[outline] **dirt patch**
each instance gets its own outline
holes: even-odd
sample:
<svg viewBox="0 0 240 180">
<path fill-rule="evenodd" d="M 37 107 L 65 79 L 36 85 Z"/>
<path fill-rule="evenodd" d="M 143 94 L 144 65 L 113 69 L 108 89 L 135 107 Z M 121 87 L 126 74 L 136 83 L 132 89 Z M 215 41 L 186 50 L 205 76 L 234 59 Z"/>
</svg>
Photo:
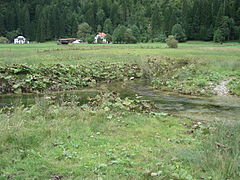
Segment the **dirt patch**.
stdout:
<svg viewBox="0 0 240 180">
<path fill-rule="evenodd" d="M 230 79 L 226 80 L 224 80 L 220 82 L 221 83 L 217 85 L 213 90 L 215 94 L 221 96 L 225 96 L 229 95 L 229 89 L 227 85 L 228 85 L 228 83 L 232 80 Z"/>
</svg>

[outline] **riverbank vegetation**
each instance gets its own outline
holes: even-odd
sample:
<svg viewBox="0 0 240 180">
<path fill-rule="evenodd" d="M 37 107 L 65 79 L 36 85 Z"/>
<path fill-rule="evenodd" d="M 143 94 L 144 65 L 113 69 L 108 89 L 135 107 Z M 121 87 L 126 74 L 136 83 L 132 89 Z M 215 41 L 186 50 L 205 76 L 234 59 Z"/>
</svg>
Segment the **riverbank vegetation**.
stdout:
<svg viewBox="0 0 240 180">
<path fill-rule="evenodd" d="M 59 91 L 77 89 L 82 88 L 80 87 L 94 86 L 98 83 L 109 82 L 113 81 L 128 80 L 142 77 L 141 76 L 141 71 L 139 67 L 135 64 L 121 64 L 113 63 L 99 62 L 97 63 L 89 63 L 78 65 L 59 65 L 61 64 L 53 65 L 40 66 L 14 65 L 4 66 L 0 67 L 0 89 L 1 93 L 27 93 L 38 92 L 55 91 Z"/>
</svg>

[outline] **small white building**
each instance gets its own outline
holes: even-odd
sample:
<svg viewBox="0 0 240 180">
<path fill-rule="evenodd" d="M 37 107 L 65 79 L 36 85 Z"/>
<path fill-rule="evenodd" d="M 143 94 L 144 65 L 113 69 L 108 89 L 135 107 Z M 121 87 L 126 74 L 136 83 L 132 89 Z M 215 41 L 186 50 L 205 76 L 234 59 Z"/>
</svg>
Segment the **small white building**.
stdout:
<svg viewBox="0 0 240 180">
<path fill-rule="evenodd" d="M 28 42 L 27 39 L 23 36 L 17 36 L 14 40 L 14 44 L 29 44 L 29 40 Z"/>
<path fill-rule="evenodd" d="M 102 43 L 107 44 L 108 42 L 106 38 L 107 34 L 99 32 L 95 37 L 94 43 Z"/>
</svg>

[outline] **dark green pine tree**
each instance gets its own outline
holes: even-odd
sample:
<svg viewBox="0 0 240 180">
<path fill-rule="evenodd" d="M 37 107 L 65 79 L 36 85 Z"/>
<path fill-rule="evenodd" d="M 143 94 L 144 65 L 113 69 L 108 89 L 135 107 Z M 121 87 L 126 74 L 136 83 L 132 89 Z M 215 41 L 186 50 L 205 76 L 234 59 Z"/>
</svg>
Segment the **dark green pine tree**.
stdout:
<svg viewBox="0 0 240 180">
<path fill-rule="evenodd" d="M 58 19 L 57 9 L 55 8 L 53 9 L 51 9 L 53 10 L 49 12 L 49 23 L 51 35 L 52 38 L 57 38 L 58 36 L 58 32 L 57 27 L 58 29 L 58 24 L 57 17 Z"/>
<path fill-rule="evenodd" d="M 104 22 L 106 18 L 105 13 L 103 9 L 98 9 L 96 16 L 97 22 L 97 24 L 103 26 Z"/>
<path fill-rule="evenodd" d="M 183 0 L 182 3 L 182 7 L 181 20 L 182 24 L 185 29 L 185 32 L 188 37 L 190 35 L 190 31 L 191 25 L 190 27 L 189 20 L 190 22 L 191 18 L 189 18 L 190 9 L 191 9 L 189 4 L 187 0 Z"/>
<path fill-rule="evenodd" d="M 108 34 L 112 34 L 113 32 L 113 25 L 111 19 L 110 20 L 109 18 L 105 20 L 103 28 L 103 32 Z"/>
<path fill-rule="evenodd" d="M 161 30 L 161 23 L 163 18 L 160 10 L 160 8 L 157 4 L 155 5 L 154 6 L 153 13 L 151 19 L 151 25 L 153 36 L 155 36 L 159 34 Z"/>
<path fill-rule="evenodd" d="M 222 3 L 218 10 L 218 13 L 216 17 L 215 26 L 216 29 L 220 27 L 221 25 L 222 18 L 225 14 L 225 11 L 224 6 Z"/>
<path fill-rule="evenodd" d="M 4 36 L 5 34 L 6 28 L 5 30 L 4 17 L 0 12 L 0 36 Z"/>
<path fill-rule="evenodd" d="M 120 15 L 122 22 L 126 22 L 127 21 L 128 13 L 128 5 L 130 0 L 120 0 L 120 4 L 121 16 Z"/>
<path fill-rule="evenodd" d="M 23 32 L 26 37 L 30 38 L 31 32 L 31 26 L 30 17 L 29 10 L 27 4 L 26 4 L 23 9 L 24 15 L 24 17 L 22 21 L 23 21 Z"/>
<path fill-rule="evenodd" d="M 118 2 L 114 2 L 111 8 L 110 14 L 110 18 L 112 22 L 115 27 L 120 23 L 119 16 L 118 11 L 119 13 L 119 7 L 117 3 Z"/>
<path fill-rule="evenodd" d="M 43 17 L 46 17 L 44 13 L 42 13 L 46 11 L 42 11 L 42 12 L 39 16 L 39 18 L 37 22 L 36 38 L 37 41 L 40 42 L 44 42 L 46 39 L 46 25 L 45 27 L 46 23 L 46 19 Z"/>
<path fill-rule="evenodd" d="M 239 7 L 236 12 L 235 17 L 235 21 L 237 26 L 240 26 L 240 7 Z"/>
<path fill-rule="evenodd" d="M 92 4 L 89 9 L 87 11 L 84 17 L 86 23 L 87 22 L 95 31 L 97 26 L 96 24 L 94 12 Z"/>
<path fill-rule="evenodd" d="M 112 5 L 112 1 L 110 0 L 102 0 L 101 3 L 101 8 L 103 9 L 106 16 L 107 17 L 111 16 L 110 15 L 110 13 Z"/>
<path fill-rule="evenodd" d="M 5 20 L 5 24 L 7 32 L 8 31 L 16 30 L 17 28 L 16 16 L 15 11 L 13 7 L 10 7 L 6 13 Z"/>
<path fill-rule="evenodd" d="M 193 19 L 192 22 L 192 35 L 191 39 L 195 39 L 200 40 L 200 35 L 199 33 L 201 29 L 201 19 L 200 12 L 201 12 L 199 0 L 195 0 L 193 5 L 192 12 Z"/>
</svg>

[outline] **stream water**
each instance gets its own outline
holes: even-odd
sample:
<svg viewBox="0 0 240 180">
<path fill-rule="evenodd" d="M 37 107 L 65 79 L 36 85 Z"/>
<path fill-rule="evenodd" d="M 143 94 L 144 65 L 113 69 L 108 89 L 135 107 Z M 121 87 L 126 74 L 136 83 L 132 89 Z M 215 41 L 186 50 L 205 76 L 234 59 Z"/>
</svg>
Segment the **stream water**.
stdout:
<svg viewBox="0 0 240 180">
<path fill-rule="evenodd" d="M 148 86 L 146 82 L 140 81 L 133 81 L 129 82 L 106 84 L 102 84 L 95 88 L 85 88 L 80 90 L 72 91 L 59 92 L 46 94 L 31 94 L 9 95 L 0 95 L 0 108 L 2 107 L 22 104 L 26 106 L 29 106 L 35 103 L 39 98 L 44 97 L 53 97 L 57 100 L 61 99 L 65 99 L 71 97 L 77 97 L 82 103 L 87 102 L 88 97 L 92 97 L 100 92 L 105 91 L 114 91 L 119 93 L 123 97 L 134 97 L 135 93 L 143 97 L 142 98 L 155 102 L 159 108 L 159 110 L 173 114 L 177 116 L 190 118 L 195 120 L 204 121 L 212 121 L 216 120 L 231 121 L 235 121 L 240 120 L 240 98 L 229 96 L 225 96 L 201 97 L 180 95 L 175 93 L 164 92 L 155 90 Z"/>
</svg>

